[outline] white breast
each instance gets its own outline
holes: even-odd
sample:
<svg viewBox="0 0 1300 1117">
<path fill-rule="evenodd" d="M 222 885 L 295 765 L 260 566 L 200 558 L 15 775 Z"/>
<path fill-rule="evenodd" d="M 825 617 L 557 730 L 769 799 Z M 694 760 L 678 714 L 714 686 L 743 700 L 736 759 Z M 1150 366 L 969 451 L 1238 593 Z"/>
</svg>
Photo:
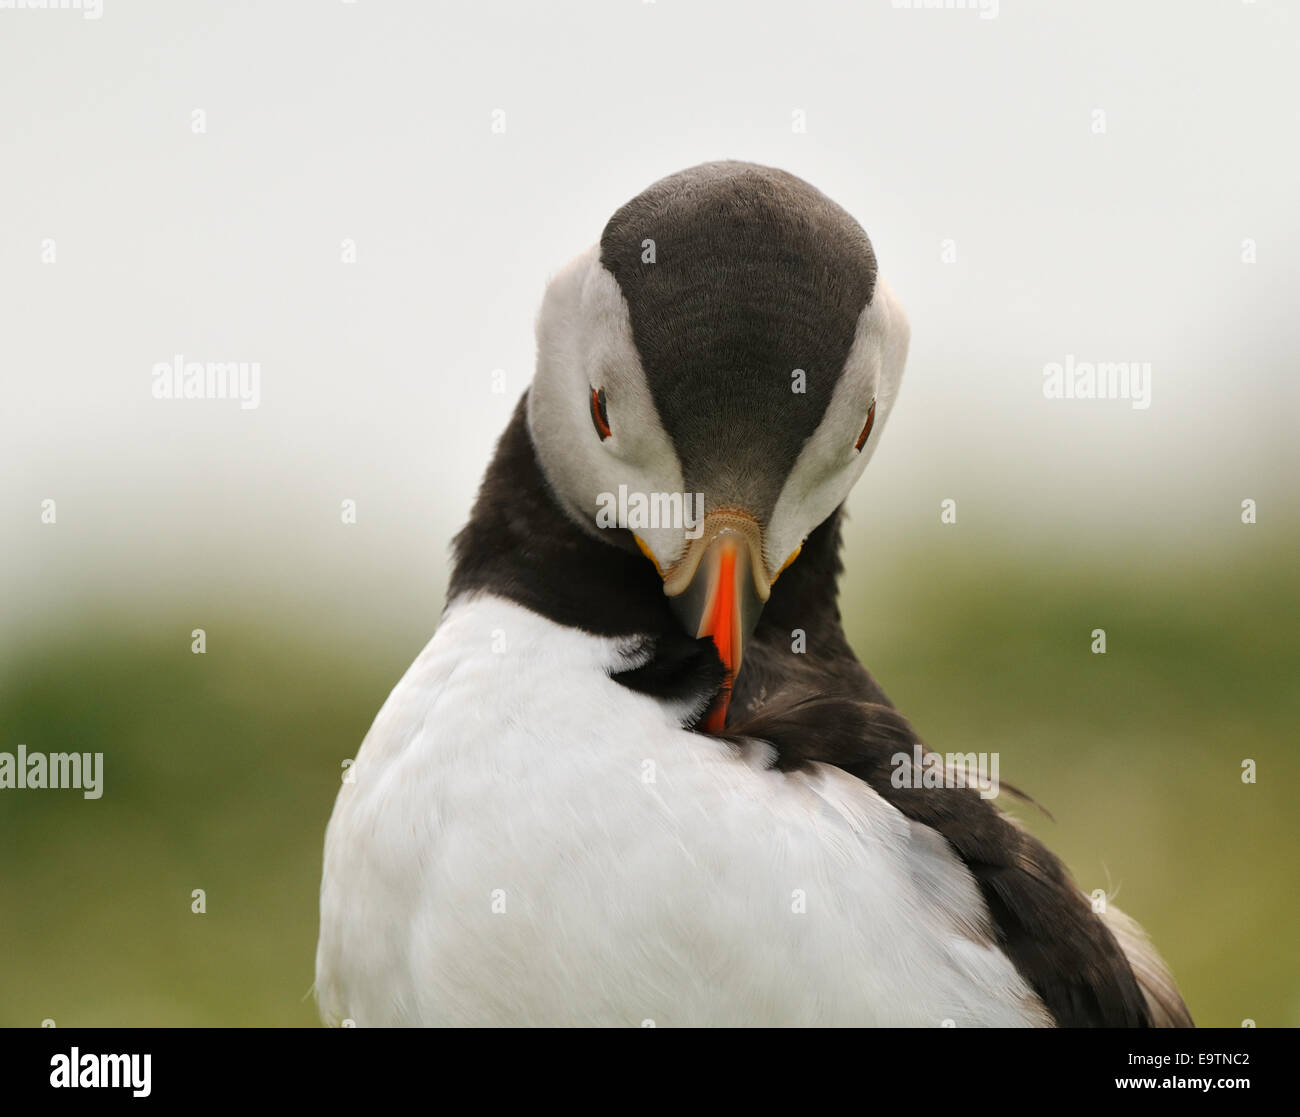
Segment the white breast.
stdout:
<svg viewBox="0 0 1300 1117">
<path fill-rule="evenodd" d="M 375 1025 L 919 1025 L 1031 1025 L 1051 1022 L 1007 957 L 982 942 L 983 904 L 968 872 L 937 834 L 911 823 L 861 782 L 831 766 L 789 776 L 767 769 L 766 745 L 745 751 L 678 727 L 681 712 L 609 681 L 635 654 L 623 643 L 566 629 L 499 598 L 480 596 L 453 604 L 435 636 L 384 704 L 339 795 L 326 837 L 316 991 L 326 1021 Z"/>
</svg>

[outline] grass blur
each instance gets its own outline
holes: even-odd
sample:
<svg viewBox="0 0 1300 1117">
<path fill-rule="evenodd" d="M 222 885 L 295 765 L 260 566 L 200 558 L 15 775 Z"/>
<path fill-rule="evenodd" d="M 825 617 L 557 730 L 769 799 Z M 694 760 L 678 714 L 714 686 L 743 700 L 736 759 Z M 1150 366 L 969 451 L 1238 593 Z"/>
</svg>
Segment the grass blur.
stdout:
<svg viewBox="0 0 1300 1117">
<path fill-rule="evenodd" d="M 1300 963 L 1296 959 L 1295 746 L 1300 599 L 1294 568 L 1244 552 L 1175 564 L 1080 556 L 944 558 L 941 548 L 925 548 L 926 558 L 863 574 L 872 564 L 855 553 L 844 613 L 862 656 L 927 742 L 942 751 L 1000 751 L 1001 777 L 1033 795 L 1056 819 L 1004 799 L 1071 867 L 1083 889 L 1104 888 L 1146 927 L 1170 963 L 1198 1024 L 1236 1026 L 1249 1016 L 1261 1026 L 1300 1024 Z M 321 840 L 344 759 L 353 755 L 379 705 L 421 645 L 424 625 L 408 619 L 400 636 L 233 618 L 209 631 L 206 655 L 190 654 L 188 622 L 176 616 L 102 615 L 65 631 L 27 637 L 0 687 L 1 750 L 104 752 L 104 798 L 87 802 L 75 790 L 0 794 L 0 1025 L 284 1025 L 315 1024 L 312 980 Z M 1090 653 L 1091 631 L 1106 628 L 1107 655 Z M 1258 784 L 1241 783 L 1241 760 L 1257 760 Z M 207 914 L 191 914 L 191 892 L 205 889 Z"/>
</svg>

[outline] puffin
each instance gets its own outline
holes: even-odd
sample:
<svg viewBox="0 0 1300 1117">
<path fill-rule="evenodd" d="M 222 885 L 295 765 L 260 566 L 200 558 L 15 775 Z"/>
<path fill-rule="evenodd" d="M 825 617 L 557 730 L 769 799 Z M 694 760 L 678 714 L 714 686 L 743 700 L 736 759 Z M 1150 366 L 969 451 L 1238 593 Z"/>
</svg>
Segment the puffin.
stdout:
<svg viewBox="0 0 1300 1117">
<path fill-rule="evenodd" d="M 456 537 L 445 608 L 433 636 L 383 704 L 339 790 L 325 836 L 315 990 L 323 1021 L 342 1026 L 565 1026 L 1188 1027 L 1192 1021 L 1167 968 L 1137 924 L 1111 905 L 1093 905 L 1056 856 L 974 785 L 897 778 L 901 758 L 931 753 L 848 645 L 837 602 L 844 501 L 873 456 L 897 397 L 909 344 L 909 324 L 860 223 L 816 188 L 782 169 L 725 160 L 662 178 L 616 211 L 595 243 L 549 280 L 536 322 L 536 371 L 498 443 L 467 523 Z"/>
</svg>

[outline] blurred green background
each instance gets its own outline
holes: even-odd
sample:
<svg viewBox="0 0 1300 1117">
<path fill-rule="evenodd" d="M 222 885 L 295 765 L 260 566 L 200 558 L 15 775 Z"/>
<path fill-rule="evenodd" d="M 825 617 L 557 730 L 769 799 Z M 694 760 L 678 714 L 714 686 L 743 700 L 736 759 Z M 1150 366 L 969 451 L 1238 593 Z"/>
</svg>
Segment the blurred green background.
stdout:
<svg viewBox="0 0 1300 1117">
<path fill-rule="evenodd" d="M 1300 589 L 1285 548 L 1260 546 L 1246 527 L 1239 550 L 1176 562 L 1106 550 L 1009 554 L 991 547 L 928 545 L 889 553 L 861 532 L 852 536 L 844 606 L 856 647 L 927 741 L 943 751 L 999 750 L 1002 778 L 1027 791 L 1056 818 L 1002 799 L 1067 861 L 1083 889 L 1103 888 L 1143 923 L 1171 965 L 1195 1017 L 1201 1025 L 1300 1025 L 1300 970 L 1295 951 L 1297 880 L 1293 794 Z M 301 1025 L 317 1021 L 311 996 L 321 841 L 344 759 L 353 755 L 373 715 L 436 623 L 432 611 L 377 630 L 359 623 L 232 606 L 208 632 L 208 653 L 190 653 L 191 622 L 180 615 L 131 612 L 83 617 L 73 628 L 27 634 L 25 654 L 10 659 L 0 698 L 7 747 L 104 751 L 106 794 L 90 803 L 73 791 L 5 794 L 0 805 L 0 1025 L 121 1025 Z M 1091 630 L 1107 629 L 1107 654 L 1090 653 Z M 1258 784 L 1241 783 L 1241 760 L 1258 762 Z M 207 914 L 191 914 L 191 891 L 206 890 Z"/>
</svg>

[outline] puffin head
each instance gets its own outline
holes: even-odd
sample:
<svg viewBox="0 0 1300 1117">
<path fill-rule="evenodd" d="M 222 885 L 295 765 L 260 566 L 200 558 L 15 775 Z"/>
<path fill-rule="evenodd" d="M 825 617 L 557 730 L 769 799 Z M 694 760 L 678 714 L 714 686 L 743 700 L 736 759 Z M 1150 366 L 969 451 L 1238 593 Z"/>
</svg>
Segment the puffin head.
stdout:
<svg viewBox="0 0 1300 1117">
<path fill-rule="evenodd" d="M 665 177 L 620 208 L 607 223 L 599 242 L 564 268 L 549 285 L 537 322 L 538 362 L 527 405 L 529 430 L 545 479 L 573 521 L 616 546 L 636 546 L 657 569 L 673 609 L 688 635 L 712 636 L 731 682 L 740 668 L 745 644 L 780 573 L 796 559 L 804 539 L 839 508 L 873 453 L 897 395 L 910 336 L 905 314 L 878 274 L 870 239 L 849 214 L 803 180 L 780 170 L 740 162 L 715 162 Z M 726 691 L 705 726 L 720 731 L 726 717 Z"/>
</svg>

